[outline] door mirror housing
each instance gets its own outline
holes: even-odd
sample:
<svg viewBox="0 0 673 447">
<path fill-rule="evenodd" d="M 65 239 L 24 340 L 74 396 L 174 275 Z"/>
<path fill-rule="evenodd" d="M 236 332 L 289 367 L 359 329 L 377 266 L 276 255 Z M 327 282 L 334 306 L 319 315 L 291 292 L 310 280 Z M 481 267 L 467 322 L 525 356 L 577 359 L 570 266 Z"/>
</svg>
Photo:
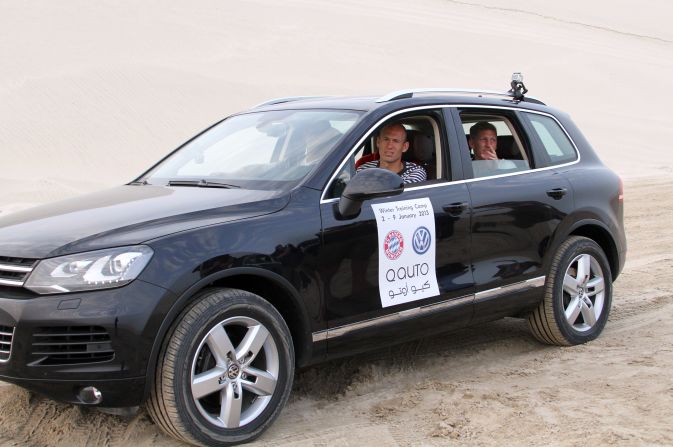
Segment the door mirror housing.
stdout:
<svg viewBox="0 0 673 447">
<path fill-rule="evenodd" d="M 345 219 L 353 218 L 360 214 L 362 201 L 375 198 L 399 195 L 404 191 L 404 183 L 399 175 L 386 169 L 376 168 L 368 168 L 357 173 L 347 184 L 338 202 L 338 214 L 340 218 Z"/>
</svg>

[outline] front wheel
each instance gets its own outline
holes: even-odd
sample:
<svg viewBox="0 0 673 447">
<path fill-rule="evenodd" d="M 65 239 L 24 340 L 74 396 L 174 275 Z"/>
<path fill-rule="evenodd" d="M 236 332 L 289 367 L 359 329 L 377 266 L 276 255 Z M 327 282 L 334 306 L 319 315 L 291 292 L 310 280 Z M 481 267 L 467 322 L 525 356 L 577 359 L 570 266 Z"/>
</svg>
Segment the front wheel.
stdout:
<svg viewBox="0 0 673 447">
<path fill-rule="evenodd" d="M 241 290 L 229 289 L 212 289 L 204 292 L 197 297 L 192 305 L 183 312 L 169 332 L 159 357 L 154 385 L 147 406 L 152 419 L 167 433 L 180 440 L 195 444 L 216 445 L 231 445 L 249 441 L 260 435 L 277 417 L 289 397 L 294 371 L 294 354 L 290 333 L 282 317 L 270 303 L 258 296 Z"/>
<path fill-rule="evenodd" d="M 612 293 L 611 271 L 605 255 L 601 247 L 592 240 L 587 238 L 574 236 L 565 241 L 559 248 L 554 257 L 546 283 L 544 297 L 538 308 L 528 316 L 528 323 L 535 338 L 544 343 L 566 346 L 580 344 L 595 339 L 602 331 L 607 321 L 611 305 Z"/>
</svg>

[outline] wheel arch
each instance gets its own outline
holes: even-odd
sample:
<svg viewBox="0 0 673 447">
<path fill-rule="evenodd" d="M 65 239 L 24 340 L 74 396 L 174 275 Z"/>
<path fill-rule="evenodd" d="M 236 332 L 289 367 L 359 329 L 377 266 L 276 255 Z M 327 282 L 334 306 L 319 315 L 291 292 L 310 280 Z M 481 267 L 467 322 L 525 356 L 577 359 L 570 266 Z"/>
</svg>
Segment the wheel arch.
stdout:
<svg viewBox="0 0 673 447">
<path fill-rule="evenodd" d="M 179 316 L 199 292 L 205 289 L 213 287 L 224 287 L 240 289 L 259 295 L 276 308 L 284 319 L 290 331 L 295 352 L 295 365 L 302 365 L 311 356 L 311 338 L 309 320 L 304 307 L 300 305 L 300 299 L 291 284 L 285 278 L 271 271 L 253 267 L 238 267 L 215 273 L 207 277 L 203 278 L 181 294 L 164 319 L 157 333 L 148 362 L 146 374 L 145 401 L 153 385 L 158 357 L 162 345 L 169 330 Z"/>
<path fill-rule="evenodd" d="M 619 254 L 615 240 L 608 228 L 599 221 L 593 220 L 583 220 L 576 223 L 570 230 L 568 236 L 582 236 L 590 239 L 596 242 L 601 248 L 607 257 L 610 267 L 612 281 L 616 280 L 619 274 L 619 267 L 620 265 Z"/>
</svg>

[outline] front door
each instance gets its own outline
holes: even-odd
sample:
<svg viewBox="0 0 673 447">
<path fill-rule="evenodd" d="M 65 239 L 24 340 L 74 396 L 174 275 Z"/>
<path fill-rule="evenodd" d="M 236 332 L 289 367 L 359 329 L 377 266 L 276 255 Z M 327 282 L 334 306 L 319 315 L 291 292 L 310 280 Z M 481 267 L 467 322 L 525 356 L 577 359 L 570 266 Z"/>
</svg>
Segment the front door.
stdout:
<svg viewBox="0 0 673 447">
<path fill-rule="evenodd" d="M 474 284 L 470 263 L 470 212 L 468 188 L 465 183 L 446 181 L 442 167 L 444 154 L 425 160 L 438 171 L 435 179 L 420 183 L 407 185 L 401 195 L 364 201 L 360 214 L 355 219 L 341 220 L 336 210 L 338 199 L 323 201 L 321 208 L 323 227 L 323 244 L 319 269 L 322 277 L 328 327 L 328 351 L 330 355 L 363 351 L 376 345 L 402 341 L 407 338 L 467 324 L 471 318 Z M 428 133 L 427 141 L 433 140 L 437 151 L 447 146 L 443 138 L 432 134 L 433 128 L 440 120 L 424 122 L 422 116 L 412 116 L 407 122 L 421 134 Z M 399 256 L 403 251 L 411 257 Z"/>
</svg>

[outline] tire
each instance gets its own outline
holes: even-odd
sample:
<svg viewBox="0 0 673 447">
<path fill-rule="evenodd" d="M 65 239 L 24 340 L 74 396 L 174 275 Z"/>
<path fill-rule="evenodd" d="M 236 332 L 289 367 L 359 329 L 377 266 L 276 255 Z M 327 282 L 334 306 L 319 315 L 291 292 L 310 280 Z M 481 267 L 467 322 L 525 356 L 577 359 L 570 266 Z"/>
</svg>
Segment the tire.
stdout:
<svg viewBox="0 0 673 447">
<path fill-rule="evenodd" d="M 595 339 L 602 331 L 607 321 L 612 301 L 612 287 L 610 266 L 603 251 L 592 239 L 573 236 L 561 244 L 554 256 L 545 287 L 544 297 L 538 308 L 528 315 L 528 323 L 534 337 L 543 343 L 564 346 L 581 344 Z"/>
<path fill-rule="evenodd" d="M 290 332 L 279 312 L 269 303 L 257 295 L 237 289 L 210 289 L 200 293 L 173 325 L 164 341 L 157 365 L 155 380 L 147 405 L 148 412 L 152 418 L 165 432 L 179 440 L 198 445 L 221 446 L 245 443 L 256 438 L 273 423 L 288 399 L 294 375 L 294 352 Z"/>
</svg>

